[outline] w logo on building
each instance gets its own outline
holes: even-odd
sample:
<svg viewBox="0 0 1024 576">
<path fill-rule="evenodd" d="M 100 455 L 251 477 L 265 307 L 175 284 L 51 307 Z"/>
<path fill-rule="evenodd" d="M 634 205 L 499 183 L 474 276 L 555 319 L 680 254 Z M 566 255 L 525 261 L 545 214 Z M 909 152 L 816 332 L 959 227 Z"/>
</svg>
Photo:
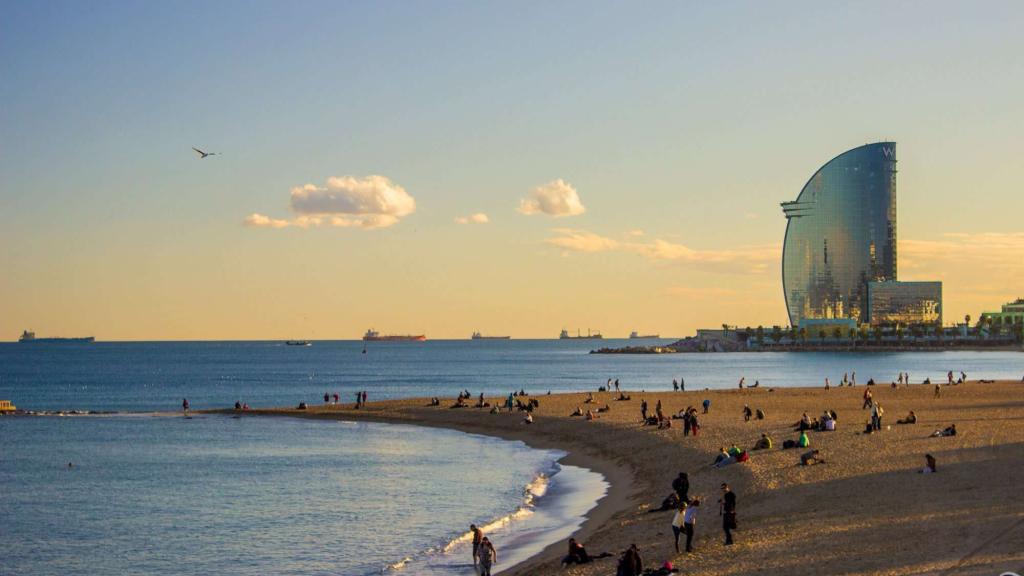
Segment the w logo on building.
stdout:
<svg viewBox="0 0 1024 576">
<path fill-rule="evenodd" d="M 893 147 L 883 147 L 882 150 L 883 156 L 888 159 L 895 160 L 895 152 Z"/>
</svg>

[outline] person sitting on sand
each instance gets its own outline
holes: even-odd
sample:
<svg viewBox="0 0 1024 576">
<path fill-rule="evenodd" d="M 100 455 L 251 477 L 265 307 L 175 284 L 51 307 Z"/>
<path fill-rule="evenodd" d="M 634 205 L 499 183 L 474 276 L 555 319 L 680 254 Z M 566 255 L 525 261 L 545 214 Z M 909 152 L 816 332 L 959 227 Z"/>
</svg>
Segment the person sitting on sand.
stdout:
<svg viewBox="0 0 1024 576">
<path fill-rule="evenodd" d="M 926 466 L 918 472 L 920 473 L 929 474 L 937 472 L 936 463 L 936 459 L 930 454 L 925 455 L 926 462 Z"/>
<path fill-rule="evenodd" d="M 563 568 L 572 564 L 585 564 L 590 562 L 595 559 L 610 557 L 611 553 L 605 552 L 598 555 L 591 557 L 587 552 L 583 544 L 577 542 L 574 538 L 570 538 L 568 546 L 568 555 L 563 559 L 562 564 Z"/>
<path fill-rule="evenodd" d="M 750 388 L 758 388 L 759 386 L 759 380 L 755 380 L 755 384 L 751 386 L 748 387 Z"/>
<path fill-rule="evenodd" d="M 241 410 L 241 403 L 238 401 L 235 402 L 234 409 L 237 410 Z"/>
<path fill-rule="evenodd" d="M 684 472 L 680 472 L 676 478 L 672 482 L 672 487 L 679 500 L 684 501 L 688 501 L 689 483 L 688 474 Z"/>
<path fill-rule="evenodd" d="M 824 463 L 824 460 L 819 458 L 819 449 L 813 449 L 801 455 L 800 461 L 800 465 L 807 466 L 819 463 Z"/>
<path fill-rule="evenodd" d="M 586 404 L 594 403 L 594 397 L 592 393 L 588 392 L 588 394 L 584 402 Z"/>
<path fill-rule="evenodd" d="M 461 394 L 457 399 L 456 403 L 451 406 L 451 408 L 463 408 L 468 407 L 468 403 L 467 405 L 464 398 Z"/>
<path fill-rule="evenodd" d="M 620 392 L 619 396 L 615 399 L 618 401 L 628 401 L 632 398 L 631 397 L 626 395 L 625 394 Z"/>
<path fill-rule="evenodd" d="M 489 413 L 492 414 L 498 414 L 499 412 L 499 408 L 497 405 L 493 405 Z"/>
<path fill-rule="evenodd" d="M 761 438 L 754 444 L 753 450 L 757 450 L 772 449 L 773 444 L 771 437 L 766 433 L 762 433 Z"/>
<path fill-rule="evenodd" d="M 912 409 L 907 416 L 903 419 L 897 420 L 897 424 L 917 424 L 917 416 Z"/>
<path fill-rule="evenodd" d="M 597 413 L 602 413 L 611 411 L 610 410 L 610 406 L 606 403 L 607 404 L 603 407 L 598 407 L 596 410 Z"/>
<path fill-rule="evenodd" d="M 523 418 L 524 423 L 528 424 L 532 424 L 534 421 L 532 414 L 528 412 L 524 419 Z"/>
<path fill-rule="evenodd" d="M 438 397 L 433 397 L 431 400 L 430 406 L 440 406 L 440 401 Z"/>
<path fill-rule="evenodd" d="M 760 408 L 755 409 L 755 416 L 757 420 L 764 420 L 766 416 L 765 412 Z"/>
<path fill-rule="evenodd" d="M 802 431 L 799 438 L 797 441 L 797 447 L 804 448 L 809 447 L 810 443 L 809 438 L 805 431 Z"/>
<path fill-rule="evenodd" d="M 749 422 L 753 414 L 753 413 L 749 405 L 744 405 L 742 413 L 743 413 L 743 417 L 745 422 Z"/>
<path fill-rule="evenodd" d="M 716 457 L 713 465 L 718 466 L 724 461 L 730 458 L 730 454 L 725 447 L 721 447 L 719 453 Z"/>
<path fill-rule="evenodd" d="M 801 418 L 795 426 L 795 429 L 802 432 L 811 428 L 811 422 L 809 417 L 805 411 Z"/>
<path fill-rule="evenodd" d="M 942 430 L 937 430 L 931 435 L 934 437 L 941 437 L 956 436 L 957 432 L 955 424 L 951 424 L 950 426 Z"/>
<path fill-rule="evenodd" d="M 728 454 L 731 456 L 736 457 L 740 455 L 743 451 L 735 444 L 733 444 L 728 450 Z"/>
<path fill-rule="evenodd" d="M 623 554 L 618 565 L 616 576 L 641 576 L 643 572 L 642 560 L 638 550 L 636 544 L 632 544 Z"/>
<path fill-rule="evenodd" d="M 588 410 L 586 413 L 586 420 L 591 421 L 597 419 L 598 417 L 593 410 Z"/>
<path fill-rule="evenodd" d="M 824 431 L 835 431 L 836 427 L 836 423 L 835 419 L 831 418 L 831 416 L 827 416 L 829 417 L 824 417 L 821 423 L 822 429 Z"/>
<path fill-rule="evenodd" d="M 583 412 L 581 407 L 577 406 L 575 410 L 570 415 L 571 417 L 582 416 L 583 416 Z"/>
</svg>

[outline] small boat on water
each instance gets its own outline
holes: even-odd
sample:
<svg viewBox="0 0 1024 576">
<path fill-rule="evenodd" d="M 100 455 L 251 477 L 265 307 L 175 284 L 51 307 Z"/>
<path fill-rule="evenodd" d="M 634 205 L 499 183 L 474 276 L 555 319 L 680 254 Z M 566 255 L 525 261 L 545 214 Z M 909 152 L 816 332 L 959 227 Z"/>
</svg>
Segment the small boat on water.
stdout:
<svg viewBox="0 0 1024 576">
<path fill-rule="evenodd" d="M 312 342 L 305 340 L 289 340 L 284 343 L 288 346 L 311 346 Z"/>
<path fill-rule="evenodd" d="M 425 335 L 383 335 L 373 329 L 369 329 L 363 337 L 363 341 L 425 341 L 426 339 Z"/>
<path fill-rule="evenodd" d="M 481 333 L 477 331 L 472 333 L 471 340 L 509 340 L 511 336 L 486 336 L 481 334 Z"/>
<path fill-rule="evenodd" d="M 629 336 L 630 339 L 657 339 L 661 337 L 658 334 L 648 335 L 641 335 L 636 331 L 632 331 Z"/>
</svg>

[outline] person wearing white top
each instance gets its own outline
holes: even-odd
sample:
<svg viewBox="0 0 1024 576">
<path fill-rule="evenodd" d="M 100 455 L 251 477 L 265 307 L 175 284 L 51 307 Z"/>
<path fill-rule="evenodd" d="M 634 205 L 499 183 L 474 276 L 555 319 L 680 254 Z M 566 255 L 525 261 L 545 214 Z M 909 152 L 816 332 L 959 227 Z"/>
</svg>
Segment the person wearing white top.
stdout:
<svg viewBox="0 0 1024 576">
<path fill-rule="evenodd" d="M 683 501 L 679 503 L 679 507 L 672 520 L 672 528 L 674 536 L 676 552 L 679 553 L 679 537 L 683 530 L 684 522 L 688 507 L 687 502 Z"/>
<path fill-rule="evenodd" d="M 692 541 L 694 534 L 694 530 L 697 512 L 700 505 L 699 499 L 693 499 L 683 514 L 683 531 L 686 535 L 686 552 L 692 552 Z"/>
</svg>

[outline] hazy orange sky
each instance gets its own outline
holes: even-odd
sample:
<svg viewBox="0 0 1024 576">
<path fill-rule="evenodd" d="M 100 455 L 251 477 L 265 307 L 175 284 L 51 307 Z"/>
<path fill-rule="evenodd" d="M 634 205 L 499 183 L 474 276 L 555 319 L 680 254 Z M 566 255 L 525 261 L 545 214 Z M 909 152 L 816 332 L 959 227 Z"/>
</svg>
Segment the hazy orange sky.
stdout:
<svg viewBox="0 0 1024 576">
<path fill-rule="evenodd" d="M 1024 162 L 1020 161 L 1024 92 L 1024 3 L 861 3 L 852 6 L 647 3 L 440 4 L 226 3 L 183 5 L 53 3 L 6 3 L 0 29 L 0 339 L 13 340 L 26 328 L 43 335 L 93 335 L 102 340 L 168 339 L 357 338 L 367 329 L 463 339 L 475 330 L 518 337 L 555 337 L 562 328 L 625 336 L 632 330 L 682 337 L 700 326 L 786 324 L 779 258 L 786 223 L 778 203 L 793 199 L 816 168 L 849 147 L 891 139 L 898 143 L 899 279 L 942 280 L 947 324 L 1024 295 Z M 200 161 L 191 146 L 221 153 Z"/>
</svg>

